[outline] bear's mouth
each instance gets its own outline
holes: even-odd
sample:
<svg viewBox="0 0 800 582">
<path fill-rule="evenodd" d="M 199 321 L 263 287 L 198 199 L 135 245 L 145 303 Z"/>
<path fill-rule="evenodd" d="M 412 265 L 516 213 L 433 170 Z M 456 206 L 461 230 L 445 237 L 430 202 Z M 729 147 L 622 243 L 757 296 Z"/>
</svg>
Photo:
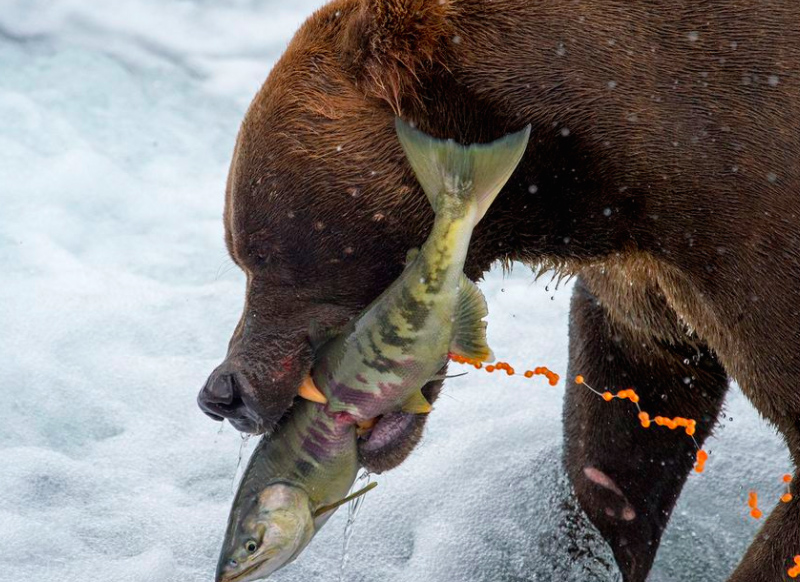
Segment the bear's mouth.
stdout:
<svg viewBox="0 0 800 582">
<path fill-rule="evenodd" d="M 378 417 L 369 423 L 362 424 L 359 428 L 359 440 L 358 445 L 361 452 L 370 455 L 377 455 L 388 449 L 392 449 L 407 441 L 413 432 L 416 425 L 416 413 L 394 412 Z"/>
</svg>

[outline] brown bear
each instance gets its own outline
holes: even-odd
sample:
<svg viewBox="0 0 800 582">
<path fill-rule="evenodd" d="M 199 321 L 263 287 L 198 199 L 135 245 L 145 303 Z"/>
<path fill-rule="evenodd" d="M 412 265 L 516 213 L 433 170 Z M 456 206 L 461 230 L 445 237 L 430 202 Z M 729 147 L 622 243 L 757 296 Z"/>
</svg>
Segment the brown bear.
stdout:
<svg viewBox="0 0 800 582">
<path fill-rule="evenodd" d="M 432 135 L 465 143 L 488 142 L 531 123 L 534 131 L 522 163 L 475 232 L 466 272 L 477 280 L 497 261 L 518 261 L 576 276 L 571 316 L 569 378 L 581 373 L 596 386 L 635 386 L 644 408 L 699 420 L 696 438 L 701 445 L 714 425 L 731 378 L 737 382 L 756 407 L 785 437 L 795 464 L 800 460 L 800 66 L 800 3 L 793 0 L 622 1 L 604 0 L 336 0 L 318 11 L 302 26 L 250 106 L 238 137 L 227 185 L 224 219 L 228 251 L 247 276 L 246 304 L 225 359 L 200 393 L 199 404 L 210 416 L 250 432 L 268 432 L 288 411 L 312 359 L 308 323 L 336 326 L 358 313 L 401 272 L 407 250 L 425 240 L 433 214 L 394 136 L 394 117 L 400 116 Z M 607 407 L 570 381 L 564 406 L 566 467 L 582 507 L 612 547 L 626 582 L 645 580 L 671 512 L 694 461 L 694 444 L 664 431 L 632 430 L 628 411 Z M 775 508 L 730 581 L 784 581 L 792 556 L 800 553 L 800 496 Z M 376 472 L 400 464 L 418 441 L 426 418 L 400 413 L 383 417 L 359 447 L 363 464 Z M 431 383 L 424 391 L 434 401 L 440 385 Z"/>
</svg>

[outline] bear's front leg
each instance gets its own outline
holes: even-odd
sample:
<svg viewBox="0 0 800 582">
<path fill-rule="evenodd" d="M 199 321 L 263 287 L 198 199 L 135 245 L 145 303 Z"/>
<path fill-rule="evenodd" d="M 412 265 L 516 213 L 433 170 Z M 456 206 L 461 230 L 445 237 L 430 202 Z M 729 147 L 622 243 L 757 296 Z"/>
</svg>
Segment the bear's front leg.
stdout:
<svg viewBox="0 0 800 582">
<path fill-rule="evenodd" d="M 569 378 L 564 407 L 566 468 L 581 506 L 611 546 L 626 582 L 644 582 L 652 565 L 663 532 L 683 485 L 694 465 L 697 449 L 692 439 L 682 430 L 670 430 L 654 425 L 644 429 L 638 418 L 635 406 L 628 400 L 615 399 L 608 402 L 575 381 L 576 374 L 584 376 L 587 384 L 602 392 L 633 388 L 640 397 L 640 407 L 652 416 L 693 418 L 697 421 L 696 440 L 701 446 L 716 421 L 728 384 L 726 373 L 710 352 L 699 343 L 671 344 L 612 320 L 600 299 L 590 291 L 585 280 L 579 277 L 575 287 L 571 306 Z M 677 325 L 677 319 L 654 291 L 647 301 L 660 308 L 648 312 L 650 318 L 661 317 L 664 321 L 650 320 L 653 325 Z"/>
</svg>

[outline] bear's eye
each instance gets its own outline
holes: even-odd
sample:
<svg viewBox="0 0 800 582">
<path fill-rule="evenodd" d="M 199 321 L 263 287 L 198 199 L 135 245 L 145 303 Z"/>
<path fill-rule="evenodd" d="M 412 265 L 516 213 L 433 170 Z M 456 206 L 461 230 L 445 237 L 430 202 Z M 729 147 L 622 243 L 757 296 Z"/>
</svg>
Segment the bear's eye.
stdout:
<svg viewBox="0 0 800 582">
<path fill-rule="evenodd" d="M 252 540 L 247 540 L 244 545 L 245 550 L 249 553 L 251 553 L 255 552 L 258 546 L 256 541 L 251 539 Z"/>
<path fill-rule="evenodd" d="M 281 246 L 279 241 L 275 234 L 263 230 L 250 235 L 247 240 L 246 253 L 248 262 L 255 267 L 273 266 L 277 263 L 281 253 Z"/>
</svg>

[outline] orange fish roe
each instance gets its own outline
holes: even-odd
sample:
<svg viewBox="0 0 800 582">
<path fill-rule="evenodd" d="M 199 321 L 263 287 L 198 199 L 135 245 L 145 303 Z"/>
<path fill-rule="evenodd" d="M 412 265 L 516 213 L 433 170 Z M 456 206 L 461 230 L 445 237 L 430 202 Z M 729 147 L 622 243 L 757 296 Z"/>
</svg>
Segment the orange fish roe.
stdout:
<svg viewBox="0 0 800 582">
<path fill-rule="evenodd" d="M 479 361 L 461 356 L 453 353 L 448 354 L 449 359 L 457 363 L 471 365 L 478 369 L 485 369 L 487 373 L 492 373 L 496 371 L 505 371 L 508 376 L 522 375 L 526 378 L 531 378 L 536 375 L 542 375 L 546 377 L 551 386 L 556 386 L 560 378 L 559 375 L 551 371 L 545 367 L 538 367 L 533 370 L 529 370 L 522 374 L 517 374 L 516 370 L 507 362 L 499 361 L 494 364 L 485 366 Z"/>
<path fill-rule="evenodd" d="M 786 485 L 786 492 L 781 496 L 780 500 L 784 503 L 788 503 L 792 501 L 793 497 L 791 490 L 791 485 L 792 477 L 789 473 L 782 476 L 782 480 Z"/>
<path fill-rule="evenodd" d="M 754 519 L 760 519 L 763 514 L 761 510 L 757 507 L 758 503 L 758 499 L 756 491 L 750 491 L 748 497 L 748 505 L 751 509 L 750 514 Z"/>
<path fill-rule="evenodd" d="M 673 430 L 677 428 L 685 428 L 685 431 L 688 436 L 693 436 L 696 431 L 696 420 L 680 417 L 676 417 L 672 419 L 665 417 L 657 416 L 652 420 L 659 426 L 665 426 L 670 429 Z"/>
<path fill-rule="evenodd" d="M 582 375 L 578 375 L 575 379 L 575 382 L 580 385 L 580 384 L 584 384 L 585 379 L 584 378 Z"/>
<path fill-rule="evenodd" d="M 790 578 L 797 578 L 800 574 L 800 555 L 796 555 L 794 558 L 795 565 L 788 570 L 787 573 Z"/>
<path fill-rule="evenodd" d="M 696 464 L 694 470 L 698 473 L 703 473 L 705 464 L 708 459 L 708 453 L 701 449 L 697 452 L 697 459 Z"/>
<path fill-rule="evenodd" d="M 603 399 L 607 401 L 611 401 L 614 397 L 612 393 L 607 391 L 602 394 Z"/>
<path fill-rule="evenodd" d="M 651 421 L 648 413 L 644 411 L 641 411 L 638 416 L 639 419 L 643 428 L 649 428 Z"/>
<path fill-rule="evenodd" d="M 748 495 L 748 506 L 752 509 L 756 508 L 757 506 L 757 492 L 753 491 L 750 491 Z"/>
</svg>

